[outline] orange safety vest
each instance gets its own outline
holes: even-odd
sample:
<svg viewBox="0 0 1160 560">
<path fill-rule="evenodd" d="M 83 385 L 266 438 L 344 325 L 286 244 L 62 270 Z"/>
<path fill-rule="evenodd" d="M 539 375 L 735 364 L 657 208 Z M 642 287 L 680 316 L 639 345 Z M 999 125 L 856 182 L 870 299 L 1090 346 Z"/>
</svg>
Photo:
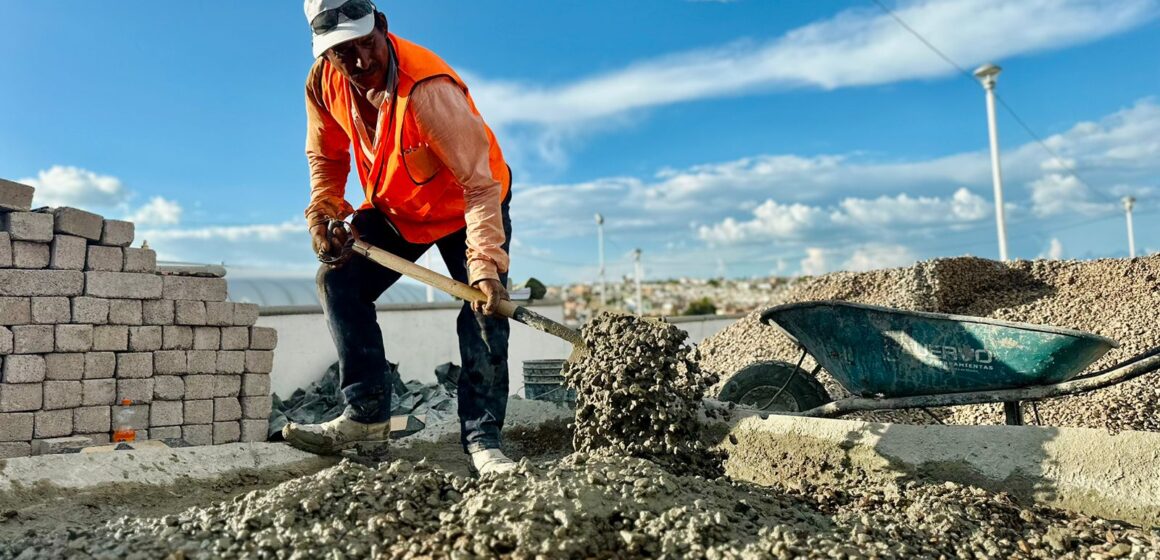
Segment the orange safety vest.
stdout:
<svg viewBox="0 0 1160 560">
<path fill-rule="evenodd" d="M 397 57 L 397 89 L 388 106 L 380 109 L 373 160 L 366 158 L 353 116 L 353 91 L 347 79 L 326 60 L 322 61 L 322 95 L 327 109 L 351 139 L 356 165 L 367 199 L 360 209 L 377 208 L 388 216 L 406 240 L 415 243 L 431 243 L 466 226 L 464 189 L 452 172 L 435 155 L 419 130 L 409 105 L 409 97 L 415 86 L 426 80 L 438 77 L 448 77 L 462 89 L 474 114 L 480 117 L 466 85 L 450 66 L 431 51 L 388 33 Z M 489 160 L 492 177 L 502 185 L 501 200 L 510 190 L 511 176 L 493 132 L 485 123 L 484 127 L 489 141 Z"/>
</svg>

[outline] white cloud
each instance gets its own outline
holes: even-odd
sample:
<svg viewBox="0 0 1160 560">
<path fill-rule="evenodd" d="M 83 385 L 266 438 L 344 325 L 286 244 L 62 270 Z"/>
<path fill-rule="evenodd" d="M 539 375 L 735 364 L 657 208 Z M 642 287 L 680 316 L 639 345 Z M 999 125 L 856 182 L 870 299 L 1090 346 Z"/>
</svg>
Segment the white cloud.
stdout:
<svg viewBox="0 0 1160 560">
<path fill-rule="evenodd" d="M 183 211 L 181 205 L 174 201 L 166 199 L 160 196 L 154 196 L 145 204 L 126 218 L 139 226 L 177 225 L 180 221 Z"/>
<path fill-rule="evenodd" d="M 632 63 L 623 69 L 555 86 L 471 78 L 473 94 L 492 125 L 526 124 L 565 126 L 605 119 L 632 111 L 700 99 L 719 98 L 753 91 L 805 87 L 825 89 L 864 86 L 955 75 L 956 71 L 876 6 L 848 9 L 828 19 L 797 28 L 773 40 L 740 42 Z M 912 0 L 901 3 L 894 12 L 925 37 L 932 37 L 941 51 L 965 66 L 1088 42 L 1142 25 L 1157 16 L 1156 0 Z"/>
<path fill-rule="evenodd" d="M 874 199 L 845 198 L 839 205 L 840 210 L 832 214 L 831 219 L 837 223 L 865 225 L 886 226 L 901 223 L 918 224 L 967 222 L 980 220 L 989 216 L 991 211 L 988 201 L 965 188 L 960 188 L 948 199 L 933 197 L 912 197 L 904 193 L 893 197 L 884 196 Z"/>
<path fill-rule="evenodd" d="M 814 276 L 824 274 L 830 271 L 830 265 L 826 250 L 819 248 L 806 248 L 806 258 L 801 260 L 800 265 L 801 274 L 810 276 Z"/>
<path fill-rule="evenodd" d="M 1052 173 L 1030 183 L 1027 188 L 1031 191 L 1032 210 L 1038 217 L 1047 217 L 1067 213 L 1078 213 L 1087 215 L 1100 214 L 1115 210 L 1118 205 L 1114 202 L 1096 202 L 1092 200 L 1094 196 L 1090 188 L 1074 176 Z"/>
<path fill-rule="evenodd" d="M 886 268 L 907 266 L 919 259 L 911 249 L 903 245 L 895 244 L 867 243 L 845 250 L 840 250 L 812 247 L 806 248 L 806 256 L 800 262 L 800 272 L 804 275 L 814 276 L 841 270 L 858 272 Z M 845 259 L 840 258 L 847 255 Z"/>
<path fill-rule="evenodd" d="M 295 235 L 305 235 L 307 229 L 304 219 L 292 219 L 281 223 L 273 224 L 253 224 L 234 226 L 213 226 L 194 228 L 177 228 L 144 230 L 139 233 L 138 237 L 150 240 L 216 240 L 235 242 L 240 241 L 259 241 L 268 242 L 284 240 Z"/>
<path fill-rule="evenodd" d="M 122 205 L 128 201 L 130 194 L 116 177 L 101 174 L 71 166 L 55 165 L 49 169 L 38 172 L 36 177 L 20 179 L 16 182 L 24 183 L 35 188 L 34 204 L 38 206 L 71 206 L 83 209 L 95 207 L 100 208 L 110 208 Z"/>
<path fill-rule="evenodd" d="M 1063 258 L 1063 246 L 1061 241 L 1057 238 L 1052 238 L 1047 249 L 1038 256 L 1038 258 L 1043 259 L 1059 260 Z"/>
</svg>

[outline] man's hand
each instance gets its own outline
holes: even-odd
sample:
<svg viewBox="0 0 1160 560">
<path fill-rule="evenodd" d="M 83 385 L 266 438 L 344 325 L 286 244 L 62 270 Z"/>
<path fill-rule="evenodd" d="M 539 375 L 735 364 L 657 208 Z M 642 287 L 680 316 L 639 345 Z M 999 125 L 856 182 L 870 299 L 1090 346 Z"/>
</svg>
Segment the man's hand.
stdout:
<svg viewBox="0 0 1160 560">
<path fill-rule="evenodd" d="M 492 279 L 485 279 L 477 282 L 476 287 L 481 290 L 487 298 L 486 302 L 472 302 L 472 307 L 474 311 L 490 316 L 496 316 L 498 313 L 500 301 L 510 299 L 509 295 L 506 289 L 498 280 Z"/>
<path fill-rule="evenodd" d="M 335 227 L 328 238 L 327 231 L 328 223 L 319 223 L 310 228 L 313 248 L 319 261 L 336 268 L 344 263 L 346 259 L 335 261 L 340 255 L 346 240 L 346 232 L 340 227 Z"/>
</svg>

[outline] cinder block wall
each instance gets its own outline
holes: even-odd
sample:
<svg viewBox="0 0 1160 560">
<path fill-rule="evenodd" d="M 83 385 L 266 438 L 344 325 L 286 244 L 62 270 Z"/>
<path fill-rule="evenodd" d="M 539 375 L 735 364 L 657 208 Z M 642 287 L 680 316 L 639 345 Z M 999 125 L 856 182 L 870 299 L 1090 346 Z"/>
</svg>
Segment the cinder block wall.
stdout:
<svg viewBox="0 0 1160 560">
<path fill-rule="evenodd" d="M 157 270 L 154 250 L 134 247 L 134 223 L 112 220 L 74 208 L 31 209 L 33 188 L 0 179 L 0 459 L 44 453 L 81 444 L 98 444 L 110 441 L 112 416 L 122 399 L 131 399 L 137 412 L 138 439 L 182 439 L 193 446 L 266 439 L 270 402 L 270 378 L 277 335 L 273 329 L 253 326 L 259 317 L 257 305 L 228 302 L 225 278 L 170 275 Z"/>
</svg>

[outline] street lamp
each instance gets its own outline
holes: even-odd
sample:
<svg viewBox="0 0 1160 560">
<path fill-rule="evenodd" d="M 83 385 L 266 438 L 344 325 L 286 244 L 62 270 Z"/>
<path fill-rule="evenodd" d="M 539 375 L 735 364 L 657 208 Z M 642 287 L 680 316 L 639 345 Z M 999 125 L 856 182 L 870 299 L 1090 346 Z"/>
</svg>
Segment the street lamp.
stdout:
<svg viewBox="0 0 1160 560">
<path fill-rule="evenodd" d="M 595 213 L 595 219 L 598 229 L 599 276 L 600 296 L 601 307 L 606 306 L 607 302 L 606 294 L 605 263 L 604 230 L 603 228 L 604 218 L 600 213 Z"/>
<path fill-rule="evenodd" d="M 986 93 L 987 112 L 994 188 L 1000 258 L 1003 262 L 1008 260 L 1007 240 L 1005 222 L 1005 212 L 1003 199 L 1002 180 L 995 111 L 995 97 L 994 90 L 1001 67 L 989 63 L 981 66 L 974 71 L 974 75 L 981 83 L 985 89 Z"/>
<path fill-rule="evenodd" d="M 1136 258 L 1136 251 L 1134 238 L 1133 219 L 1132 214 L 1136 200 L 1134 197 L 1126 196 L 1122 200 L 1126 213 L 1127 226 L 1129 246 L 1129 254 L 1130 258 Z"/>
<path fill-rule="evenodd" d="M 633 251 L 634 258 L 635 278 L 635 287 L 637 307 L 637 314 L 642 317 L 644 309 L 641 284 L 643 275 L 643 270 L 641 258 L 642 256 L 642 250 L 638 248 Z"/>
</svg>

